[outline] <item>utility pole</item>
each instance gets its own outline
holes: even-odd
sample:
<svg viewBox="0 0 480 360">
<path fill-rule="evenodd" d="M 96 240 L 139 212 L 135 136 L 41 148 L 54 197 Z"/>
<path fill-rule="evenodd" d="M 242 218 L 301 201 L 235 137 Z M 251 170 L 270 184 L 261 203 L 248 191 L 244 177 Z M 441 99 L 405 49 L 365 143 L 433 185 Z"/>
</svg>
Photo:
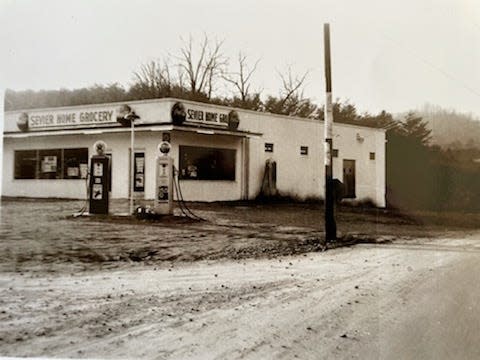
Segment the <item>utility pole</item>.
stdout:
<svg viewBox="0 0 480 360">
<path fill-rule="evenodd" d="M 333 133 L 333 118 L 332 97 L 331 74 L 330 40 L 330 34 L 329 23 L 324 23 L 324 47 L 325 67 L 326 89 L 326 98 L 324 120 L 324 153 L 325 175 L 325 239 L 327 243 L 336 239 L 336 226 L 334 214 L 333 178 L 332 163 Z"/>
</svg>

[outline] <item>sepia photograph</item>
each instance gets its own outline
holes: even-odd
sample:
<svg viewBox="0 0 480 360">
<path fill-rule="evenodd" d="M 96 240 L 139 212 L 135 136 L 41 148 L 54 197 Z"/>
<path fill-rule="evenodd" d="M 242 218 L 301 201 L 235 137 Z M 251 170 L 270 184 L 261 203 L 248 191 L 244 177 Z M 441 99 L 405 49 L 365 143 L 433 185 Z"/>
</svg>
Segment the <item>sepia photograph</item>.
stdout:
<svg viewBox="0 0 480 360">
<path fill-rule="evenodd" d="M 286 359 L 480 359 L 480 2 L 473 0 L 297 0 L 176 0 L 0 0 L 0 333 L 0 359 Z"/>
</svg>

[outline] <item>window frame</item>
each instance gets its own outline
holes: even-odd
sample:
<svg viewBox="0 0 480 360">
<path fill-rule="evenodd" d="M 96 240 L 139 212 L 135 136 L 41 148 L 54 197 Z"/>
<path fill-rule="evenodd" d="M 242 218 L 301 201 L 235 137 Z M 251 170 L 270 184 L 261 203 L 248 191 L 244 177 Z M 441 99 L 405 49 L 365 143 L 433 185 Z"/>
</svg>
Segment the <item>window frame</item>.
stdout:
<svg viewBox="0 0 480 360">
<path fill-rule="evenodd" d="M 89 151 L 88 147 L 80 147 L 76 148 L 53 148 L 31 149 L 22 149 L 14 150 L 13 163 L 13 180 L 85 180 L 86 176 L 82 177 L 82 173 L 80 170 L 82 164 L 86 165 L 87 171 L 88 173 Z M 67 171 L 65 151 L 73 151 L 75 150 L 79 152 L 84 152 L 84 157 L 78 163 L 79 172 L 78 177 L 69 177 L 66 172 Z M 34 173 L 33 177 L 20 176 L 19 172 L 21 168 L 21 164 L 19 162 L 19 154 L 28 152 L 35 154 Z M 47 172 L 42 171 L 42 161 L 49 156 L 57 156 L 56 171 L 54 172 L 47 171 Z M 49 175 L 49 176 L 43 174 L 55 173 L 55 176 Z"/>
<path fill-rule="evenodd" d="M 38 151 L 36 150 L 27 149 L 25 150 L 16 150 L 14 151 L 13 162 L 13 176 L 14 180 L 26 180 L 37 179 L 39 159 L 38 158 Z M 34 157 L 33 168 L 33 177 L 29 177 L 23 176 L 20 175 L 22 167 L 20 163 L 18 163 L 17 158 L 18 157 L 19 157 L 21 153 L 26 153 L 28 152 L 32 153 L 33 157 Z M 25 157 L 21 159 L 23 160 Z M 32 158 L 32 156 L 29 157 Z"/>
<path fill-rule="evenodd" d="M 179 172 L 178 176 L 180 180 L 207 181 L 224 181 L 235 182 L 237 179 L 237 171 L 236 167 L 237 163 L 237 149 L 186 145 L 179 145 L 179 155 L 178 164 Z M 220 158 L 219 156 L 223 151 L 226 154 L 225 163 L 219 163 L 219 167 L 215 169 L 215 172 L 205 176 L 200 165 L 204 165 L 209 159 L 211 156 L 217 163 Z M 185 151 L 189 150 L 194 152 L 203 151 L 206 153 L 203 157 L 194 157 L 193 159 L 187 160 Z M 187 176 L 187 166 L 184 162 L 186 161 L 191 161 L 191 166 L 195 168 L 196 176 Z M 227 167 L 221 165 L 227 163 Z"/>
<path fill-rule="evenodd" d="M 88 165 L 89 161 L 88 152 L 88 148 L 67 148 L 62 150 L 63 175 L 62 179 L 67 180 L 86 179 L 86 177 L 82 177 L 81 165 L 84 164 L 87 166 L 87 173 L 88 171 Z M 79 165 L 70 167 L 78 167 L 78 176 L 68 176 L 68 170 L 69 166 L 67 166 L 67 162 L 76 158 L 80 159 L 75 163 Z M 66 155 L 70 152 L 78 152 L 76 153 L 84 152 L 83 154 L 77 155 L 76 154 Z M 84 162 L 85 159 L 81 159 L 84 155 L 86 159 L 86 162 Z M 75 157 L 72 155 L 76 155 Z"/>
</svg>

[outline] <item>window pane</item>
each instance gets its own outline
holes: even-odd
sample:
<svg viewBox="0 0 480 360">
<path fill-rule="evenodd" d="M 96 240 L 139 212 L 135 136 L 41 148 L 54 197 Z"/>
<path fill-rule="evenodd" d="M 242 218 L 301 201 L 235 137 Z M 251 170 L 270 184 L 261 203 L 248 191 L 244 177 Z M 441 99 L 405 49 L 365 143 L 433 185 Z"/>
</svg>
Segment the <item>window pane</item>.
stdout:
<svg viewBox="0 0 480 360">
<path fill-rule="evenodd" d="M 15 151 L 15 158 L 14 179 L 35 179 L 37 166 L 37 154 L 36 150 L 27 150 L 25 151 Z"/>
<path fill-rule="evenodd" d="M 61 149 L 54 149 L 50 150 L 39 150 L 39 179 L 59 179 L 62 177 L 61 166 Z"/>
<path fill-rule="evenodd" d="M 235 163 L 236 151 L 231 149 L 225 149 L 198 147 L 186 146 L 180 146 L 180 179 L 214 180 L 235 180 Z"/>
<path fill-rule="evenodd" d="M 63 171 L 64 179 L 75 179 L 86 178 L 88 167 L 88 148 L 80 148 L 78 149 L 65 149 L 64 152 Z"/>
</svg>

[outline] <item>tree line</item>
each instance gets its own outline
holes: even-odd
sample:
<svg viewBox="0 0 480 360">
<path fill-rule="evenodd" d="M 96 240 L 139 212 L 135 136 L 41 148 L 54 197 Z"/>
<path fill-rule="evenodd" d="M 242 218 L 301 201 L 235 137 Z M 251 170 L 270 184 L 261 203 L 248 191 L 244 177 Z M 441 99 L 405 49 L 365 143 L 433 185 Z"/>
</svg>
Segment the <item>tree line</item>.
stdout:
<svg viewBox="0 0 480 360">
<path fill-rule="evenodd" d="M 191 38 L 185 41 L 178 54 L 145 63 L 133 73 L 133 82 L 127 89 L 117 83 L 70 90 L 34 90 L 15 91 L 7 89 L 5 93 L 5 110 L 82 105 L 170 97 L 229 106 L 258 111 L 323 120 L 324 116 L 324 106 L 315 104 L 305 96 L 303 91 L 308 72 L 297 75 L 290 66 L 283 72 L 276 72 L 281 84 L 278 94 L 262 96 L 262 91 L 253 88 L 252 79 L 260 60 L 250 61 L 245 54 L 239 53 L 233 64 L 226 58 L 222 50 L 223 43 L 205 37 L 198 44 Z M 379 114 L 359 113 L 354 104 L 337 100 L 333 105 L 334 122 L 386 129 L 386 160 L 387 202 L 389 206 L 404 209 L 461 210 L 480 210 L 480 149 L 472 145 L 471 149 L 459 148 L 446 149 L 432 143 L 432 130 L 429 123 L 436 116 L 431 110 L 428 114 L 429 122 L 412 112 L 405 114 L 399 119 L 395 119 L 391 113 L 382 110 Z M 442 112 L 441 121 L 446 124 L 449 115 Z M 226 96 L 216 89 L 229 88 L 229 92 Z"/>
<path fill-rule="evenodd" d="M 241 52 L 232 60 L 226 57 L 223 51 L 223 41 L 209 39 L 205 34 L 201 41 L 196 41 L 191 37 L 183 41 L 183 45 L 176 54 L 142 64 L 133 74 L 133 79 L 128 89 L 117 83 L 106 85 L 97 84 L 89 87 L 77 89 L 43 90 L 35 91 L 31 90 L 17 91 L 7 89 L 5 93 L 5 111 L 36 108 L 82 105 L 109 102 L 118 102 L 170 97 L 210 103 L 286 115 L 322 119 L 324 110 L 304 95 L 304 85 L 309 74 L 308 71 L 298 74 L 289 65 L 282 71 L 277 71 L 277 76 L 281 85 L 277 95 L 263 94 L 262 90 L 254 88 L 252 80 L 257 70 L 260 59 L 251 61 L 248 56 Z"/>
</svg>

